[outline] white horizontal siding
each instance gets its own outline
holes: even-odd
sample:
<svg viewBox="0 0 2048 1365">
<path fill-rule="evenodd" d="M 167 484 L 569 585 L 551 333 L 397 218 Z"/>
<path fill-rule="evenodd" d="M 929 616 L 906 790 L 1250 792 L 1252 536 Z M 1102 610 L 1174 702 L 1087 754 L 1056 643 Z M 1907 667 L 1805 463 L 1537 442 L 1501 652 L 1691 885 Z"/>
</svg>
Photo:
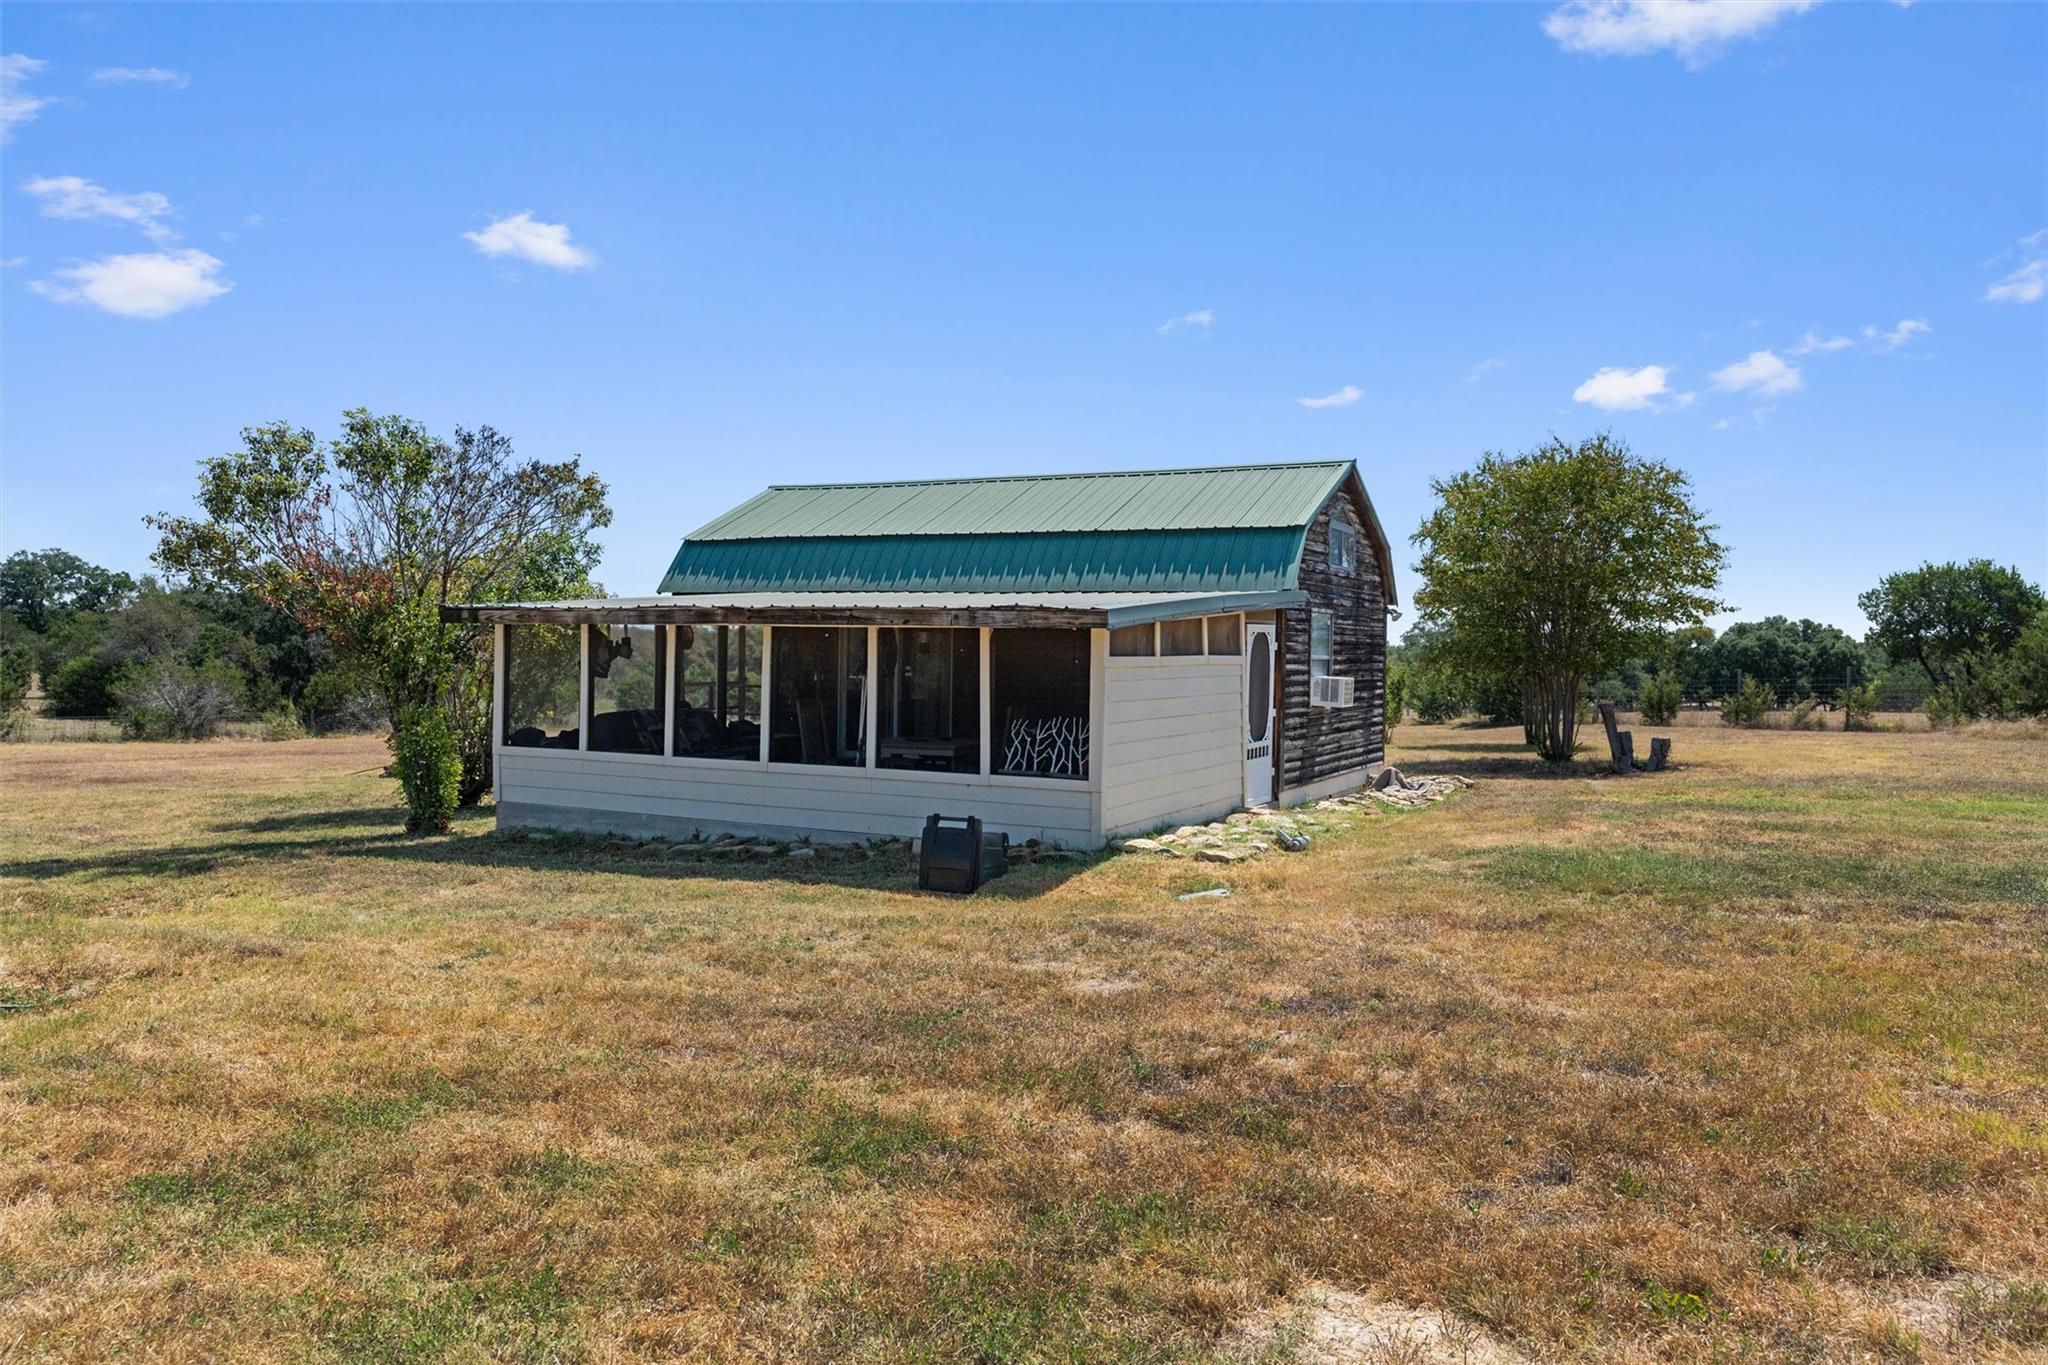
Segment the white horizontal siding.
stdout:
<svg viewBox="0 0 2048 1365">
<path fill-rule="evenodd" d="M 1209 819 L 1237 808 L 1242 802 L 1243 766 L 1241 707 L 1242 663 L 1235 655 L 1151 659 L 1111 658 L 1107 661 L 1103 707 L 1103 822 L 1107 833 L 1122 833 L 1167 824 Z"/>
<path fill-rule="evenodd" d="M 684 763 L 551 751 L 499 750 L 496 787 L 502 823 L 686 835 L 694 830 L 836 837 L 914 836 L 931 812 L 980 815 L 989 831 L 1091 848 L 1101 839 L 1093 827 L 1093 794 L 1087 783 L 1015 782 L 987 778 L 751 763 Z"/>
</svg>

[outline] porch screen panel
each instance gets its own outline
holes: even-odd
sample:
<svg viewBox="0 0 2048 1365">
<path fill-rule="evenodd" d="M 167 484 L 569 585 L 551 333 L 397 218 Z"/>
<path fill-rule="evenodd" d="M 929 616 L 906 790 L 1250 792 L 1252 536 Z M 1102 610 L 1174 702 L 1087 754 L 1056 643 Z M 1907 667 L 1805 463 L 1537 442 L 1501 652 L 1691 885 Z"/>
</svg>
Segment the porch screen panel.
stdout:
<svg viewBox="0 0 2048 1365">
<path fill-rule="evenodd" d="M 775 762 L 846 766 L 864 766 L 867 633 L 863 628 L 777 626 L 772 633 L 769 758 Z"/>
<path fill-rule="evenodd" d="M 976 773 L 980 771 L 979 679 L 979 630 L 952 628 L 930 629 L 882 628 L 878 640 L 878 767 Z"/>
<path fill-rule="evenodd" d="M 761 707 L 762 627 L 723 625 L 677 628 L 677 694 L 673 752 L 675 756 L 758 762 Z"/>
<path fill-rule="evenodd" d="M 502 737 L 506 746 L 577 749 L 579 740 L 578 717 L 581 650 L 577 626 L 508 624 L 504 627 L 505 673 Z"/>
<path fill-rule="evenodd" d="M 657 625 L 591 625 L 589 655 L 589 751 L 660 755 L 663 737 L 667 687 L 666 626 Z"/>
<path fill-rule="evenodd" d="M 1052 629 L 997 629 L 990 634 L 990 687 L 992 772 L 998 775 L 1051 777 L 1081 780 L 1088 777 L 1090 689 L 1090 633 L 1086 630 Z"/>
</svg>

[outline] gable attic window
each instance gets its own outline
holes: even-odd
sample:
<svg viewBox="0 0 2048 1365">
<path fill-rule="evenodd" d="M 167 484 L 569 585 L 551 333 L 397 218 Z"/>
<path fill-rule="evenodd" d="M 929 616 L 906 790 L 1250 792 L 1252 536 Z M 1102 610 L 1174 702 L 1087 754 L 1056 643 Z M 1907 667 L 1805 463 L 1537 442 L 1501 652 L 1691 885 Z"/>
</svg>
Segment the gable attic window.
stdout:
<svg viewBox="0 0 2048 1365">
<path fill-rule="evenodd" d="M 1330 528 L 1328 553 L 1329 567 L 1333 572 L 1350 573 L 1357 571 L 1357 530 L 1343 519 L 1333 518 Z"/>
</svg>

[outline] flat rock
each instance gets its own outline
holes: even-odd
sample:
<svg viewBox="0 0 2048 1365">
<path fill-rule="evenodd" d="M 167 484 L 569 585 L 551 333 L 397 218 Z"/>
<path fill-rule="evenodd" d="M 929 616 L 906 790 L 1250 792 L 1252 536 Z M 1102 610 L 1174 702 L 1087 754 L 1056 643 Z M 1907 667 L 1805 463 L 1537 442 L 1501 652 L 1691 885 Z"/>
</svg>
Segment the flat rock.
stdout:
<svg viewBox="0 0 2048 1365">
<path fill-rule="evenodd" d="M 1167 850 L 1161 841 L 1149 838 L 1132 838 L 1117 841 L 1113 846 L 1118 852 L 1162 852 Z"/>
<path fill-rule="evenodd" d="M 1194 856 L 1199 861 L 1234 863 L 1246 860 L 1252 855 L 1248 851 L 1216 847 L 1205 847 L 1198 850 Z"/>
<path fill-rule="evenodd" d="M 815 859 L 817 855 L 817 850 L 810 847 L 799 846 L 789 849 L 787 856 L 794 860 L 802 860 Z"/>
</svg>

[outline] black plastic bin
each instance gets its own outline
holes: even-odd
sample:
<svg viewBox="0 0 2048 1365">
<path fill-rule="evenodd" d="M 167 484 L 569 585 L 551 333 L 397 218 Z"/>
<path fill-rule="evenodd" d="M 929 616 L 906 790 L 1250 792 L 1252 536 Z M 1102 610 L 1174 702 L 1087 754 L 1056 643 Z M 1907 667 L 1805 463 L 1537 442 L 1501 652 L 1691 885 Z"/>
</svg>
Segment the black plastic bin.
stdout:
<svg viewBox="0 0 2048 1365">
<path fill-rule="evenodd" d="M 979 816 L 951 817 L 935 813 L 927 818 L 919 847 L 919 888 L 961 894 L 971 893 L 987 880 L 1007 873 L 1009 840 L 1006 833 L 984 833 Z"/>
</svg>

